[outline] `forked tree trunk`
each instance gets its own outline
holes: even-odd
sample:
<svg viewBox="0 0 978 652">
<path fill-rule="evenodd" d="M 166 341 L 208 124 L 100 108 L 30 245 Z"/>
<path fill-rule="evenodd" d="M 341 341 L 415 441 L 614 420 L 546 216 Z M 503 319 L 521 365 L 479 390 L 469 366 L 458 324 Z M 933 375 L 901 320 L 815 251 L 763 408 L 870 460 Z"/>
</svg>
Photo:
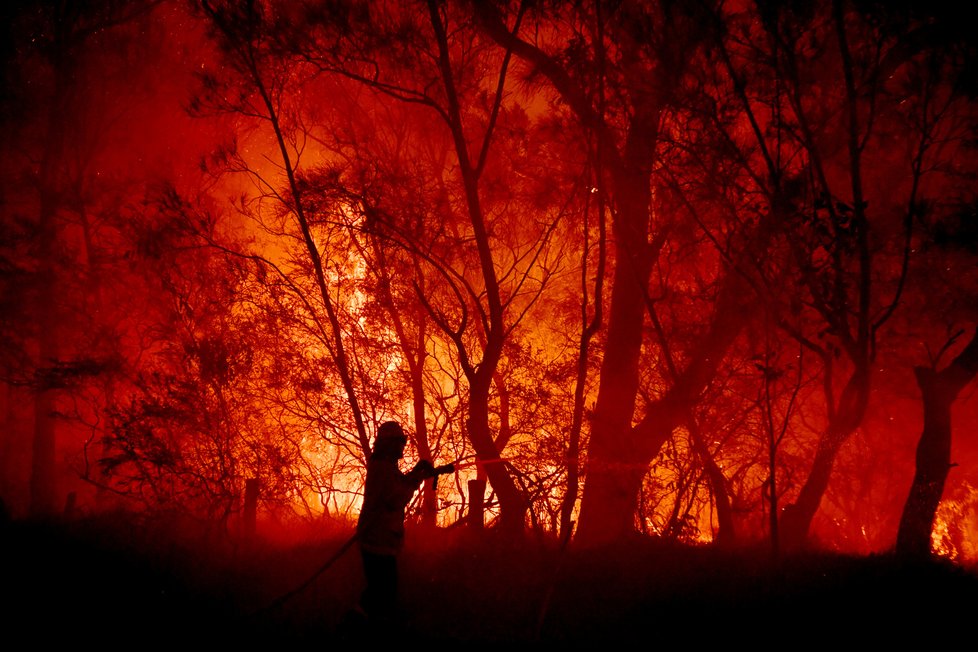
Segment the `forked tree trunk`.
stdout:
<svg viewBox="0 0 978 652">
<path fill-rule="evenodd" d="M 524 528 L 528 505 L 525 497 L 517 486 L 492 437 L 489 419 L 488 385 L 491 380 L 485 376 L 477 375 L 471 383 L 468 428 L 468 435 L 479 461 L 485 470 L 485 476 L 498 498 L 500 514 L 499 522 L 503 531 L 513 534 L 521 533 Z"/>
<path fill-rule="evenodd" d="M 738 270 L 747 269 L 746 260 L 764 250 L 780 226 L 777 211 L 771 211 L 766 219 L 757 225 L 747 244 L 723 278 L 709 328 L 693 351 L 694 355 L 685 368 L 678 372 L 672 388 L 662 397 L 646 406 L 642 420 L 633 427 L 629 426 L 637 391 L 637 370 L 640 341 L 625 349 L 626 339 L 616 333 L 617 328 L 640 339 L 646 310 L 643 304 L 637 316 L 624 310 L 615 315 L 614 291 L 629 284 L 615 274 L 608 340 L 591 437 L 587 478 L 582 500 L 581 518 L 577 540 L 584 545 L 604 544 L 621 538 L 634 531 L 634 521 L 643 480 L 650 464 L 677 427 L 687 420 L 702 391 L 713 381 L 718 367 L 747 321 L 754 295 L 749 283 Z M 608 355 L 625 358 L 613 366 L 608 363 Z M 630 297 L 645 304 L 646 294 L 643 286 L 641 297 Z M 602 404 L 602 391 L 608 391 L 607 403 Z M 722 473 L 714 479 L 722 484 Z"/>
<path fill-rule="evenodd" d="M 501 530 L 513 534 L 521 533 L 525 526 L 525 518 L 529 505 L 522 491 L 518 488 L 509 468 L 500 458 L 501 449 L 492 435 L 489 401 L 491 384 L 498 368 L 507 334 L 502 296 L 491 244 L 491 238 L 480 196 L 479 183 L 483 168 L 481 157 L 470 156 L 468 137 L 465 131 L 461 101 L 456 85 L 447 26 L 436 1 L 429 0 L 428 5 L 431 22 L 439 52 L 438 63 L 447 104 L 445 118 L 451 133 L 465 195 L 465 201 L 484 286 L 486 320 L 481 359 L 476 365 L 466 361 L 463 365 L 469 385 L 468 435 L 479 461 L 484 465 L 486 476 L 498 498 Z M 482 141 L 483 151 L 488 151 L 492 134 L 491 122 Z M 500 90 L 507 71 L 509 58 L 507 54 L 500 68 Z M 469 355 L 461 350 L 464 346 L 460 337 L 453 337 L 461 355 L 468 361 Z M 501 89 L 494 99 L 496 108 L 502 103 Z"/>
<path fill-rule="evenodd" d="M 619 209 L 613 223 L 617 259 L 614 268 L 609 311 L 607 341 L 601 366 L 598 393 L 592 422 L 586 481 L 583 490 L 577 541 L 585 545 L 601 544 L 619 539 L 633 530 L 637 496 L 650 459 L 633 441 L 632 424 L 639 384 L 638 364 L 642 348 L 647 288 L 655 252 L 648 244 L 648 218 L 651 198 L 647 167 L 657 136 L 634 127 L 629 134 L 628 151 L 632 153 L 634 166 L 616 169 L 614 189 Z M 649 119 L 659 119 L 656 112 Z"/>
<path fill-rule="evenodd" d="M 931 554 L 931 538 L 934 521 L 951 465 L 951 449 L 952 433 L 951 408 L 958 395 L 978 374 L 978 330 L 968 345 L 947 368 L 939 372 L 930 367 L 919 367 L 914 370 L 922 395 L 924 418 L 923 430 L 916 451 L 916 471 L 902 515 L 897 537 L 896 552 L 903 556 L 925 558 Z"/>
</svg>

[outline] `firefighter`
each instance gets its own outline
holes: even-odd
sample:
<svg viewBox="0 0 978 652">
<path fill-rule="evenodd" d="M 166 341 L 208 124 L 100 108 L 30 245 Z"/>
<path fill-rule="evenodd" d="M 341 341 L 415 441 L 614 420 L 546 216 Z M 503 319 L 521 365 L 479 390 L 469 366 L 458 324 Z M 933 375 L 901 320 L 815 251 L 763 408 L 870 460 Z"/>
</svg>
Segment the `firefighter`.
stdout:
<svg viewBox="0 0 978 652">
<path fill-rule="evenodd" d="M 426 478 L 433 477 L 438 473 L 429 460 L 421 460 L 407 473 L 400 472 L 399 463 L 403 456 L 407 438 L 398 422 L 388 421 L 380 426 L 368 461 L 363 506 L 358 519 L 357 533 L 367 587 L 361 597 L 360 605 L 370 622 L 383 626 L 392 624 L 396 609 L 398 572 L 396 559 L 403 547 L 405 508 Z"/>
</svg>

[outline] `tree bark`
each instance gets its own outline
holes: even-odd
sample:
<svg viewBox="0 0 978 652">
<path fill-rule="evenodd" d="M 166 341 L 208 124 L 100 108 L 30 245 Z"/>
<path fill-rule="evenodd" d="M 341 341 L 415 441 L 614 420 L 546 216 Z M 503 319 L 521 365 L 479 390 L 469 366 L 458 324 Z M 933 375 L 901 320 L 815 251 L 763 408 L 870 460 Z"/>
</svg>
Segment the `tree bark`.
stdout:
<svg viewBox="0 0 978 652">
<path fill-rule="evenodd" d="M 830 480 L 835 458 L 841 447 L 862 421 L 868 401 L 870 385 L 870 372 L 868 363 L 857 368 L 850 377 L 839 400 L 839 407 L 820 438 L 810 472 L 795 502 L 786 506 L 781 518 L 780 529 L 782 548 L 789 550 L 798 550 L 806 544 L 812 521 L 819 507 Z"/>
<path fill-rule="evenodd" d="M 713 499 L 716 509 L 718 528 L 715 535 L 716 543 L 722 545 L 731 545 L 736 539 L 736 530 L 734 522 L 733 509 L 725 475 L 711 453 L 697 423 L 691 418 L 688 424 L 695 451 L 703 465 L 713 493 Z"/>
<path fill-rule="evenodd" d="M 952 421 L 951 408 L 959 393 L 978 373 L 978 330 L 966 347 L 942 372 L 928 367 L 916 367 L 915 372 L 917 383 L 921 390 L 924 415 L 923 430 L 916 449 L 916 470 L 902 515 L 897 536 L 896 551 L 899 555 L 917 558 L 930 557 L 933 524 L 951 466 Z"/>
<path fill-rule="evenodd" d="M 501 358 L 507 330 L 504 321 L 504 309 L 488 230 L 479 191 L 480 164 L 471 157 L 462 118 L 461 103 L 453 73 L 447 29 L 436 2 L 430 0 L 428 4 L 431 23 L 439 49 L 438 63 L 447 101 L 447 124 L 451 132 L 465 194 L 466 205 L 484 284 L 486 327 L 482 357 L 477 365 L 464 364 L 465 373 L 469 382 L 469 408 L 468 435 L 479 460 L 483 463 L 487 478 L 498 497 L 501 529 L 510 533 L 519 533 L 524 529 L 528 503 L 509 470 L 500 457 L 501 450 L 492 436 L 489 403 L 491 385 Z M 491 124 L 483 136 L 483 149 L 487 150 L 492 135 Z M 508 54 L 500 71 L 501 77 L 506 75 Z M 498 104 L 502 98 L 500 89 L 494 101 Z"/>
<path fill-rule="evenodd" d="M 475 529 L 480 529 L 484 528 L 484 511 L 486 480 L 479 478 L 468 480 L 469 500 L 469 526 Z"/>
<path fill-rule="evenodd" d="M 627 149 L 633 155 L 628 157 L 635 165 L 615 169 L 613 185 L 618 211 L 612 224 L 616 251 L 609 308 L 607 342 L 600 370 L 598 393 L 592 422 L 586 481 L 582 495 L 578 541 L 586 545 L 599 544 L 617 539 L 632 531 L 637 493 L 647 468 L 648 458 L 636 451 L 631 433 L 639 383 L 639 360 L 642 347 L 647 288 L 655 252 L 648 244 L 648 223 L 651 198 L 648 167 L 657 136 L 633 125 L 629 133 Z M 648 115 L 637 116 L 636 120 L 658 122 L 658 111 Z"/>
</svg>

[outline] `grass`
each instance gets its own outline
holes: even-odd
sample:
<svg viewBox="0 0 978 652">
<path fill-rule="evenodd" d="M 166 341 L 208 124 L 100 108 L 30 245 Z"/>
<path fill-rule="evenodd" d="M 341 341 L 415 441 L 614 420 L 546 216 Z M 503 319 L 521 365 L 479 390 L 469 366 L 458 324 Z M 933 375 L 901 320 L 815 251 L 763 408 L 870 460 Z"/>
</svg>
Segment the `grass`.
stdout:
<svg viewBox="0 0 978 652">
<path fill-rule="evenodd" d="M 926 638 L 939 642 L 956 630 L 966 631 L 978 613 L 978 571 L 939 560 L 910 562 L 887 555 L 859 557 L 813 552 L 772 560 L 765 550 L 680 546 L 642 537 L 600 550 L 559 549 L 550 542 L 502 540 L 493 532 L 408 531 L 408 545 L 401 559 L 401 624 L 395 636 L 406 642 L 492 644 L 667 644 L 688 647 L 734 643 L 774 648 L 805 644 L 903 643 Z M 244 645 L 251 649 L 268 646 L 344 644 L 377 634 L 364 626 L 351 626 L 350 615 L 363 584 L 355 545 L 324 568 L 353 533 L 346 530 L 291 544 L 259 542 L 247 547 L 230 544 L 201 546 L 157 527 L 102 520 L 66 525 L 12 522 L 0 529 L 0 561 L 6 606 L 2 619 L 7 640 L 24 635 L 33 645 L 88 642 L 110 649 L 142 645 Z"/>
</svg>

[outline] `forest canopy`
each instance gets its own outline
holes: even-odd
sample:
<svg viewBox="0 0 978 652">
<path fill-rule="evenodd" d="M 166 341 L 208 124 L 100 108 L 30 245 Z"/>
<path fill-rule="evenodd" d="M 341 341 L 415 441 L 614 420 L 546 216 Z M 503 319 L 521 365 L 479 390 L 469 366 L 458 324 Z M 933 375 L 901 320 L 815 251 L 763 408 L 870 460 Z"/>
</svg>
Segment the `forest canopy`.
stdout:
<svg viewBox="0 0 978 652">
<path fill-rule="evenodd" d="M 978 338 L 978 173 L 976 44 L 960 9 L 950 2 L 588 1 L 141 0 L 124 2 L 16 2 L 3 7 L 3 173 L 0 177 L 0 354 L 4 425 L 0 434 L 0 499 L 13 518 L 72 518 L 120 511 L 189 526 L 214 536 L 269 535 L 354 522 L 362 499 L 366 459 L 379 424 L 397 419 L 411 438 L 406 460 L 454 464 L 454 473 L 427 484 L 409 510 L 412 521 L 430 527 L 490 527 L 590 545 L 619 541 L 635 533 L 688 544 L 765 545 L 776 551 L 809 546 L 861 553 L 893 549 L 972 562 L 978 558 Z"/>
</svg>

